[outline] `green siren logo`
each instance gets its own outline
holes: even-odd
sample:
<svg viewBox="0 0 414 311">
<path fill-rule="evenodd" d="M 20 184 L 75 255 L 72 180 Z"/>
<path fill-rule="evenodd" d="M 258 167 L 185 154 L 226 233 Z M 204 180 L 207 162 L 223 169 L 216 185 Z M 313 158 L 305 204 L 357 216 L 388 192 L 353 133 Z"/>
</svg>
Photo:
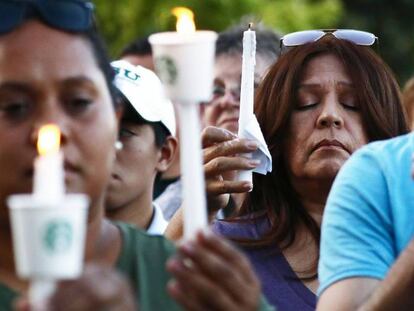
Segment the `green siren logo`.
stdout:
<svg viewBox="0 0 414 311">
<path fill-rule="evenodd" d="M 72 226 L 69 222 L 65 220 L 57 219 L 47 224 L 43 239 L 45 249 L 50 253 L 55 254 L 61 254 L 67 252 L 71 247 L 73 243 L 73 230 Z"/>
<path fill-rule="evenodd" d="M 155 66 L 159 75 L 161 80 L 166 84 L 170 85 L 174 85 L 176 83 L 178 74 L 177 68 L 175 63 L 173 59 L 167 56 L 163 56 L 155 58 Z"/>
</svg>

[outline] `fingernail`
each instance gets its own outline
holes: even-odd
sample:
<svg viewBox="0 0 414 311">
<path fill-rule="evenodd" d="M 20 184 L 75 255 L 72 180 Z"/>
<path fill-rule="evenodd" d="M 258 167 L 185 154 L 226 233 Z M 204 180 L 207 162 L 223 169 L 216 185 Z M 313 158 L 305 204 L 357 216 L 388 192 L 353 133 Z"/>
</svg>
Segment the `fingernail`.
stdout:
<svg viewBox="0 0 414 311">
<path fill-rule="evenodd" d="M 260 160 L 251 159 L 253 160 L 249 160 L 249 162 L 248 162 L 251 167 L 254 168 L 261 164 Z"/>
<path fill-rule="evenodd" d="M 172 258 L 167 261 L 167 270 L 171 272 L 178 271 L 182 270 L 181 269 L 180 263 L 178 259 L 176 258 Z"/>
<path fill-rule="evenodd" d="M 237 135 L 229 131 L 228 133 L 231 138 L 234 138 L 232 139 L 239 137 Z"/>
<path fill-rule="evenodd" d="M 191 255 L 195 254 L 196 250 L 195 252 L 195 247 L 193 243 L 194 242 L 188 242 L 184 244 L 179 248 L 181 248 L 183 252 L 188 253 L 186 254 Z"/>
<path fill-rule="evenodd" d="M 253 184 L 250 182 L 245 182 L 244 187 L 250 192 L 253 188 Z"/>
<path fill-rule="evenodd" d="M 203 237 L 207 240 L 214 240 L 215 235 L 214 235 L 210 229 L 207 228 L 203 230 L 202 233 Z"/>
<path fill-rule="evenodd" d="M 249 148 L 251 150 L 257 150 L 259 146 L 257 142 L 252 140 L 248 141 L 246 143 L 247 148 Z"/>
</svg>

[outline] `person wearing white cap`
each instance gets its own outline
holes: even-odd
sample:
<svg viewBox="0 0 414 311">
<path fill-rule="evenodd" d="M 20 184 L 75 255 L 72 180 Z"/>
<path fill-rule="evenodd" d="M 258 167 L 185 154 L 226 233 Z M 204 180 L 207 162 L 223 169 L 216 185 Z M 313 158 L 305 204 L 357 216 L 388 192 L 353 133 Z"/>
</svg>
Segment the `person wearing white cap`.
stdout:
<svg viewBox="0 0 414 311">
<path fill-rule="evenodd" d="M 167 224 L 161 210 L 152 200 L 154 182 L 157 177 L 169 167 L 177 149 L 177 141 L 174 136 L 176 127 L 172 103 L 164 95 L 161 83 L 157 76 L 151 71 L 140 66 L 135 66 L 123 60 L 111 63 L 116 73 L 114 84 L 120 92 L 119 96 L 124 105 L 124 110 L 120 125 L 118 149 L 115 163 L 108 189 L 106 199 L 106 211 L 109 218 L 132 223 L 145 230 L 150 234 L 163 234 Z"/>
</svg>

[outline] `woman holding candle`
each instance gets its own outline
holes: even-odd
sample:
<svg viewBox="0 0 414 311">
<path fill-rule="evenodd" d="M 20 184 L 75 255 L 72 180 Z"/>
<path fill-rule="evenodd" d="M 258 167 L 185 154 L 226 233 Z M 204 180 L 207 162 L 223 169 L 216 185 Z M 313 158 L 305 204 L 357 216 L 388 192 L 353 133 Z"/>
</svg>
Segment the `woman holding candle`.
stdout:
<svg viewBox="0 0 414 311">
<path fill-rule="evenodd" d="M 149 237 L 133 227 L 120 223 L 113 224 L 103 218 L 105 191 L 112 170 L 120 109 L 112 104 L 112 72 L 92 25 L 92 4 L 88 1 L 62 0 L 60 1 L 0 2 L 0 143 L 2 147 L 0 151 L 0 246 L 0 305 L 6 310 L 10 309 L 14 298 L 27 292 L 28 284 L 16 276 L 8 211 L 6 200 L 10 195 L 18 193 L 31 193 L 33 184 L 33 162 L 37 155 L 35 147 L 39 128 L 46 123 L 55 123 L 61 130 L 61 150 L 64 156 L 65 186 L 68 193 L 86 193 L 91 199 L 88 218 L 85 253 L 85 262 L 98 264 L 119 271 L 131 282 L 134 297 L 141 310 L 175 310 L 179 308 L 170 296 L 186 309 L 249 310 L 259 309 L 259 285 L 246 259 L 231 246 L 209 233 L 199 233 L 195 239 L 183 244 L 176 251 L 173 245 L 161 237 Z M 77 304 L 90 298 L 94 304 L 81 304 L 87 309 L 123 307 L 131 311 L 132 305 L 125 306 L 126 287 L 108 282 L 107 287 L 115 286 L 116 296 L 102 294 L 115 292 L 104 288 L 88 298 L 93 287 L 103 284 L 102 274 L 96 269 L 89 281 L 66 287 L 66 308 L 80 310 Z M 57 299 L 64 289 L 60 289 L 51 299 L 51 309 L 58 308 L 62 311 L 62 300 Z M 220 270 L 228 276 L 224 282 L 215 274 Z M 166 270 L 167 259 L 177 252 L 181 255 L 170 259 Z M 92 287 L 90 292 L 81 286 Z"/>
<path fill-rule="evenodd" d="M 202 120 L 205 127 L 211 126 L 223 128 L 235 134 L 238 133 L 243 53 L 243 38 L 246 28 L 243 26 L 235 26 L 220 33 L 216 42 L 214 73 L 214 79 L 213 92 L 211 100 L 202 106 Z M 254 63 L 254 83 L 253 87 L 256 88 L 264 77 L 272 63 L 276 60 L 279 53 L 279 36 L 276 32 L 265 28 L 261 24 L 254 26 L 256 39 Z M 218 218 L 224 218 L 230 216 L 234 211 L 240 207 L 244 199 L 244 193 L 251 190 L 252 186 L 251 182 L 247 181 L 248 182 L 238 183 L 238 189 L 231 195 L 227 205 L 219 212 Z M 180 208 L 170 222 L 166 230 L 165 235 L 172 240 L 177 240 L 181 238 L 183 234 L 183 212 Z M 242 169 L 248 167 L 253 170 L 258 164 L 253 160 L 243 160 L 243 163 L 235 166 L 233 170 L 226 172 L 223 177 L 229 181 L 236 179 L 236 171 L 239 167 Z M 256 151 L 258 147 L 257 143 L 252 139 L 249 146 L 244 151 L 247 153 Z M 211 193 L 215 192 L 215 186 L 212 182 L 207 185 L 207 191 Z M 216 216 L 217 210 L 209 210 L 211 219 Z"/>
<path fill-rule="evenodd" d="M 227 130 L 234 134 L 238 134 L 240 104 L 243 49 L 243 37 L 246 30 L 244 26 L 236 26 L 224 31 L 220 33 L 216 42 L 213 92 L 211 100 L 202 106 L 202 113 L 203 125 L 206 127 L 210 126 L 219 127 Z M 276 32 L 265 28 L 260 24 L 255 27 L 255 31 L 256 41 L 254 63 L 254 89 L 257 87 L 264 77 L 272 63 L 276 60 L 279 53 L 279 36 Z M 244 199 L 244 193 L 252 189 L 252 182 L 246 181 L 242 183 L 238 183 L 238 190 L 234 189 L 227 204 L 219 213 L 217 217 L 222 218 L 228 217 L 234 213 L 234 211 L 240 207 Z M 170 240 L 177 240 L 181 238 L 183 234 L 183 212 L 180 208 L 168 224 L 165 234 Z M 236 179 L 236 171 L 238 167 L 254 169 L 259 164 L 254 160 L 243 160 L 243 162 L 234 166 L 234 169 L 225 173 L 222 177 L 229 181 Z M 252 152 L 257 150 L 258 146 L 254 140 L 250 140 L 247 149 L 240 149 L 240 154 L 244 151 L 247 153 Z M 211 182 L 207 186 L 207 190 L 210 194 L 215 192 L 215 184 Z M 211 219 L 216 217 L 218 210 L 210 209 L 209 211 Z M 252 32 L 249 28 L 248 32 Z M 210 158 L 209 154 L 206 158 Z"/>
<path fill-rule="evenodd" d="M 388 68 L 369 46 L 375 45 L 375 36 L 368 33 L 350 30 L 333 32 L 308 31 L 286 35 L 282 40 L 282 46 L 289 49 L 271 68 L 258 90 L 255 111 L 273 158 L 273 172 L 267 175 L 254 175 L 254 188 L 248 195 L 237 218 L 230 221 L 216 221 L 213 230 L 237 242 L 249 257 L 261 281 L 264 293 L 270 302 L 282 310 L 314 310 L 316 305 L 315 293 L 318 285 L 316 268 L 318 262 L 320 227 L 324 206 L 333 181 L 339 169 L 355 150 L 370 141 L 396 136 L 407 132 L 408 128 L 399 95 L 399 87 Z M 248 143 L 221 129 L 209 128 L 202 134 L 205 143 L 207 185 L 214 184 L 214 192 L 210 191 L 210 208 L 220 209 L 228 203 L 229 193 L 239 191 L 242 186 L 240 182 L 229 182 L 219 178 L 238 163 L 238 169 L 249 169 L 248 163 L 236 154 L 248 151 Z"/>
<path fill-rule="evenodd" d="M 214 73 L 214 85 L 212 99 L 205 105 L 203 115 L 204 126 L 214 126 L 226 129 L 235 134 L 239 133 L 238 132 L 240 112 L 242 66 L 243 60 L 243 38 L 245 33 L 249 34 L 254 32 L 250 29 L 246 31 L 246 26 L 237 26 L 220 33 L 216 45 Z M 258 24 L 254 26 L 255 40 L 253 40 L 256 46 L 251 49 L 255 49 L 254 62 L 254 85 L 250 86 L 256 89 L 264 77 L 272 63 L 276 60 L 279 53 L 279 46 L 278 44 L 280 37 L 277 33 Z M 238 194 L 233 194 L 229 203 L 223 211 L 223 216 L 227 218 L 235 209 L 239 208 L 245 196 Z M 245 181 L 243 191 L 250 190 L 252 184 Z M 235 172 L 227 174 L 226 178 L 230 180 L 235 179 Z"/>
</svg>

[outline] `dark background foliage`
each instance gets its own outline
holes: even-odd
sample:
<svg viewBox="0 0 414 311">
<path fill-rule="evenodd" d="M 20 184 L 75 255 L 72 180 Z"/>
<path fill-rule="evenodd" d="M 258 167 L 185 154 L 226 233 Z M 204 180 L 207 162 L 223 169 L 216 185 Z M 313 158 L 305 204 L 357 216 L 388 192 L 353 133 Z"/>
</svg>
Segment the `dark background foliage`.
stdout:
<svg viewBox="0 0 414 311">
<path fill-rule="evenodd" d="M 156 32 L 174 29 L 175 20 L 170 12 L 174 6 L 185 6 L 190 8 L 195 12 L 197 29 L 209 29 L 220 31 L 229 26 L 239 23 L 242 17 L 247 26 L 248 21 L 262 22 L 282 33 L 305 29 L 332 28 L 352 28 L 370 31 L 376 34 L 379 38 L 380 45 L 379 49 L 380 53 L 396 74 L 400 83 L 404 83 L 410 76 L 414 75 L 414 0 L 262 0 L 126 0 L 95 0 L 99 24 L 107 41 L 112 57 L 116 57 L 124 45 L 138 37 L 143 36 Z"/>
</svg>

